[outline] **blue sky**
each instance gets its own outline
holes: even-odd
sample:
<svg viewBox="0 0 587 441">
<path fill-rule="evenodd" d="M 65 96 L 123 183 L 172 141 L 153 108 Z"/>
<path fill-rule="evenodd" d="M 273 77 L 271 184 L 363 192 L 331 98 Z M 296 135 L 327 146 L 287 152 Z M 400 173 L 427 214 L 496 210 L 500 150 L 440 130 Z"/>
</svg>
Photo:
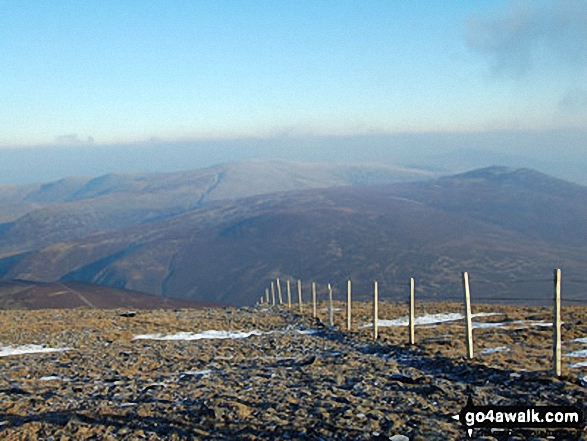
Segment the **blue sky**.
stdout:
<svg viewBox="0 0 587 441">
<path fill-rule="evenodd" d="M 576 0 L 522 2 L 497 0 L 436 2 L 414 1 L 203 1 L 44 1 L 0 0 L 0 147 L 67 144 L 111 144 L 157 139 L 169 141 L 190 139 L 293 135 L 346 135 L 412 132 L 461 132 L 587 128 L 587 2 Z"/>
</svg>

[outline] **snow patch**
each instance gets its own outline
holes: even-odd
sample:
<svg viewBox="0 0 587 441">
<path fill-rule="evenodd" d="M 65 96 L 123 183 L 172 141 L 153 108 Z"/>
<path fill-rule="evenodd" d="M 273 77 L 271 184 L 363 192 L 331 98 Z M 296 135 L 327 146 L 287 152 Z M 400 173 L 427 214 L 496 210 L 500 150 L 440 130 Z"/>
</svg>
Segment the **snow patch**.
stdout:
<svg viewBox="0 0 587 441">
<path fill-rule="evenodd" d="M 15 355 L 31 354 L 38 353 L 43 353 L 60 352 L 70 350 L 72 349 L 68 347 L 62 348 L 56 348 L 46 347 L 46 345 L 41 345 L 27 344 L 29 345 L 13 346 L 4 346 L 0 345 L 0 357 Z"/>
<path fill-rule="evenodd" d="M 587 349 L 583 350 L 581 350 L 568 353 L 567 356 L 572 357 L 582 357 L 587 358 Z"/>
<path fill-rule="evenodd" d="M 297 333 L 304 335 L 313 335 L 318 334 L 321 332 L 318 330 L 296 330 Z"/>
<path fill-rule="evenodd" d="M 142 339 L 150 340 L 173 341 L 188 341 L 206 339 L 242 339 L 254 335 L 262 335 L 266 333 L 257 330 L 247 331 L 225 331 L 209 330 L 198 333 L 186 332 L 180 332 L 172 335 L 154 334 L 148 334 L 138 335 L 133 338 L 133 340 L 144 340 Z"/>
<path fill-rule="evenodd" d="M 460 313 L 440 313 L 436 314 L 429 314 L 415 318 L 415 325 L 429 325 L 460 320 L 466 318 Z M 378 320 L 378 325 L 381 327 L 408 326 L 409 322 L 409 317 L 406 316 L 399 319 L 391 320 Z M 501 315 L 498 313 L 478 313 L 470 315 L 472 318 L 497 315 Z M 362 326 L 363 328 L 372 327 L 372 324 L 367 324 Z"/>
<path fill-rule="evenodd" d="M 212 373 L 212 370 L 208 369 L 204 369 L 206 370 L 199 370 L 191 371 L 193 370 L 182 372 L 181 375 L 194 376 L 204 376 L 208 375 Z"/>
<path fill-rule="evenodd" d="M 487 329 L 490 328 L 494 328 L 503 327 L 507 325 L 509 323 L 503 322 L 490 323 L 476 322 L 472 322 L 473 328 Z"/>
<path fill-rule="evenodd" d="M 587 361 L 583 361 L 585 362 L 581 362 L 573 364 L 568 365 L 569 368 L 574 368 L 587 367 Z"/>
<path fill-rule="evenodd" d="M 571 340 L 570 342 L 587 343 L 587 337 L 583 338 L 579 338 Z"/>
<path fill-rule="evenodd" d="M 127 402 L 119 404 L 119 407 L 123 408 L 126 407 L 136 406 L 137 404 L 138 403 L 130 402 Z"/>
<path fill-rule="evenodd" d="M 501 352 L 509 351 L 510 349 L 506 346 L 501 346 L 499 347 L 487 348 L 481 351 L 481 354 L 490 354 L 494 353 Z"/>
<path fill-rule="evenodd" d="M 39 377 L 39 381 L 55 381 L 53 380 L 62 381 L 68 381 L 70 380 L 60 376 L 44 376 L 40 378 Z"/>
</svg>

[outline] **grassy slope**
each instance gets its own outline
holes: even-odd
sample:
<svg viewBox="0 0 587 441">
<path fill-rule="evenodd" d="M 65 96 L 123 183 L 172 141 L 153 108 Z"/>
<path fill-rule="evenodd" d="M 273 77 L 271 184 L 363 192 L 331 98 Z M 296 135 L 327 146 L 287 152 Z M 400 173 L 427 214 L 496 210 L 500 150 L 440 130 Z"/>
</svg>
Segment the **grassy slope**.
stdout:
<svg viewBox="0 0 587 441">
<path fill-rule="evenodd" d="M 45 280 L 71 279 L 127 288 L 163 295 L 234 304 L 246 304 L 257 301 L 269 279 L 280 277 L 335 284 L 335 290 L 344 289 L 344 281 L 349 277 L 356 281 L 358 294 L 366 295 L 373 279 L 379 280 L 383 296 L 399 298 L 405 295 L 405 283 L 409 277 L 417 277 L 419 298 L 460 298 L 460 271 L 469 271 L 476 297 L 539 298 L 549 301 L 552 289 L 549 279 L 555 266 L 563 268 L 565 276 L 579 277 L 586 263 L 584 235 L 587 230 L 587 189 L 532 172 L 494 168 L 482 172 L 424 183 L 362 187 L 348 187 L 264 195 L 228 202 L 213 203 L 163 221 L 51 246 L 23 258 L 6 273 L 5 277 Z M 569 285 L 565 293 L 582 296 L 581 285 Z M 530 283 L 516 283 L 528 279 L 535 280 Z"/>
</svg>

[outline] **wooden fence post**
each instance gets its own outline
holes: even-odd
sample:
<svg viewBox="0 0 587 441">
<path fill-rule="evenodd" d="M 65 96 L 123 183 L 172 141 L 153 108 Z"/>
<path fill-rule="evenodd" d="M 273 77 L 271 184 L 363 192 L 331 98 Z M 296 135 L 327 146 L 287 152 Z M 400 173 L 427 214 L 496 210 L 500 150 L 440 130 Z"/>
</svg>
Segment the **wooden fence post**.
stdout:
<svg viewBox="0 0 587 441">
<path fill-rule="evenodd" d="M 329 326 L 332 327 L 334 326 L 334 317 L 333 304 L 333 300 L 332 289 L 331 284 L 328 284 L 329 300 Z"/>
<path fill-rule="evenodd" d="M 272 306 L 275 306 L 276 304 L 275 289 L 274 282 L 271 282 L 271 288 L 272 302 Z"/>
<path fill-rule="evenodd" d="M 291 293 L 290 280 L 288 279 L 286 283 L 286 288 L 288 304 L 288 308 L 291 309 L 292 305 Z"/>
<path fill-rule="evenodd" d="M 283 305 L 283 300 L 281 288 L 280 282 L 279 278 L 276 279 L 278 295 L 279 299 L 279 305 Z"/>
<path fill-rule="evenodd" d="M 347 283 L 347 330 L 351 330 L 352 319 L 351 318 L 352 311 L 351 292 L 351 280 L 349 279 Z"/>
<path fill-rule="evenodd" d="M 474 355 L 473 346 L 472 324 L 471 317 L 471 305 L 470 298 L 469 281 L 468 272 L 462 272 L 463 280 L 464 295 L 465 307 L 465 311 L 466 315 L 465 320 L 466 332 L 466 336 L 467 358 L 472 359 Z"/>
<path fill-rule="evenodd" d="M 561 336 L 561 269 L 554 269 L 554 306 L 553 329 L 553 349 L 554 375 L 559 378 L 562 374 L 562 359 Z"/>
<path fill-rule="evenodd" d="M 297 287 L 298 285 L 298 296 L 299 312 L 301 313 L 303 312 L 302 301 L 302 284 L 301 280 L 298 280 Z"/>
<path fill-rule="evenodd" d="M 409 343 L 413 345 L 415 342 L 415 283 L 414 278 L 410 278 L 410 295 L 409 318 Z"/>
<path fill-rule="evenodd" d="M 266 303 L 269 307 L 270 303 L 269 290 L 267 287 L 265 290 L 266 299 Z"/>
<path fill-rule="evenodd" d="M 317 307 L 316 303 L 317 303 L 316 287 L 316 283 L 314 282 L 312 282 L 312 292 L 313 312 L 313 318 L 316 318 L 317 316 Z"/>
<path fill-rule="evenodd" d="M 376 280 L 374 283 L 374 288 L 373 309 L 373 339 L 376 341 L 378 337 L 378 284 Z"/>
</svg>

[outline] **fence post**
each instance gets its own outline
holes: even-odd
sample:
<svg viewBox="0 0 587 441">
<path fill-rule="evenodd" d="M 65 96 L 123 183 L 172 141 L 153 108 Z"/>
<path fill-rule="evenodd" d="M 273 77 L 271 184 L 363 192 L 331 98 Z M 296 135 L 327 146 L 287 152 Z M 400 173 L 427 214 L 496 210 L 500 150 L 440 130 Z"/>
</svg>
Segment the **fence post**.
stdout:
<svg viewBox="0 0 587 441">
<path fill-rule="evenodd" d="M 299 312 L 301 313 L 303 312 L 302 303 L 302 284 L 301 280 L 298 280 L 297 284 L 298 290 L 298 296 Z"/>
<path fill-rule="evenodd" d="M 349 279 L 347 283 L 347 330 L 351 331 L 351 326 L 352 322 L 351 315 L 352 311 L 350 310 L 352 309 L 351 302 L 351 280 Z"/>
<path fill-rule="evenodd" d="M 291 293 L 290 280 L 288 279 L 286 283 L 286 288 L 288 304 L 288 308 L 291 309 L 292 305 Z"/>
<path fill-rule="evenodd" d="M 317 308 L 316 301 L 317 303 L 316 294 L 316 283 L 314 282 L 312 282 L 312 293 L 313 311 L 313 318 L 316 318 L 317 316 Z"/>
<path fill-rule="evenodd" d="M 271 288 L 272 302 L 272 306 L 275 306 L 276 304 L 275 289 L 274 282 L 271 282 Z"/>
<path fill-rule="evenodd" d="M 279 299 L 279 304 L 280 306 L 283 305 L 283 300 L 281 288 L 280 282 L 279 278 L 276 279 L 278 295 Z"/>
<path fill-rule="evenodd" d="M 378 284 L 376 280 L 374 283 L 373 311 L 373 339 L 376 341 L 378 337 Z"/>
<path fill-rule="evenodd" d="M 562 374 L 562 359 L 561 336 L 561 269 L 554 269 L 554 311 L 553 330 L 554 336 L 553 347 L 554 375 L 559 378 Z"/>
<path fill-rule="evenodd" d="M 334 315 L 333 306 L 333 300 L 332 289 L 331 284 L 328 284 L 329 298 L 329 326 L 332 327 L 334 326 L 334 318 L 333 313 Z"/>
<path fill-rule="evenodd" d="M 266 303 L 269 307 L 270 303 L 269 290 L 267 287 L 265 290 L 266 302 Z"/>
<path fill-rule="evenodd" d="M 465 323 L 466 329 L 466 338 L 467 354 L 467 358 L 472 359 L 474 355 L 473 348 L 472 324 L 471 317 L 471 307 L 470 298 L 469 281 L 468 272 L 462 272 L 464 293 L 466 319 Z"/>
<path fill-rule="evenodd" d="M 410 295 L 409 318 L 409 343 L 413 345 L 415 342 L 415 283 L 414 278 L 410 278 Z"/>
</svg>

